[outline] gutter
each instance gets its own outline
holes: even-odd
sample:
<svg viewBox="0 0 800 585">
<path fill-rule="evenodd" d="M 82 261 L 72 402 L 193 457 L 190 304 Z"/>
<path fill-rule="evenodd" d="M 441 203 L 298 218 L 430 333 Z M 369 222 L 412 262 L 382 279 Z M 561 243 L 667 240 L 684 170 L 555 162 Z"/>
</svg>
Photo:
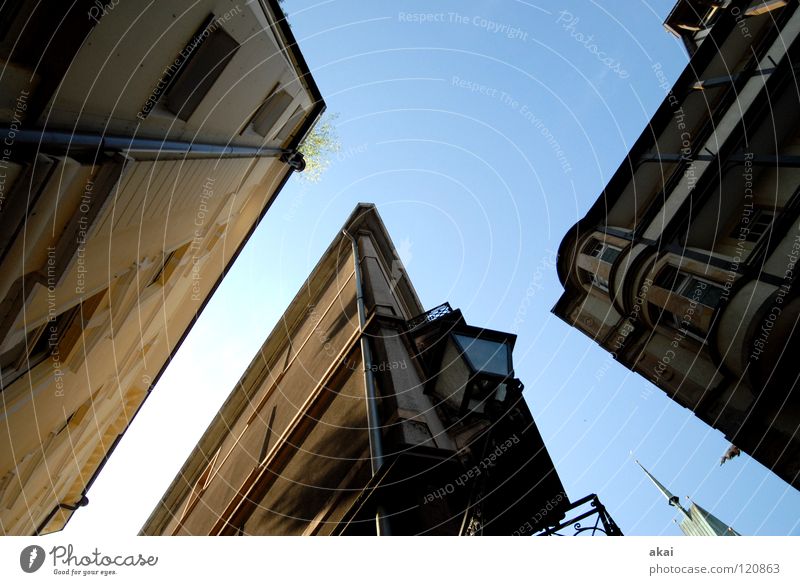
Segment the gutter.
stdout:
<svg viewBox="0 0 800 585">
<path fill-rule="evenodd" d="M 359 331 L 365 387 L 367 410 L 367 417 L 371 470 L 373 479 L 383 466 L 384 462 L 383 440 L 380 428 L 380 415 L 377 404 L 377 396 L 374 373 L 372 369 L 372 362 L 371 351 L 365 329 L 366 316 L 360 260 L 357 241 L 347 229 L 342 229 L 343 235 L 350 240 L 354 259 L 354 275 L 359 322 Z M 378 504 L 376 512 L 376 523 L 377 535 L 391 535 L 388 519 L 382 506 Z"/>
<path fill-rule="evenodd" d="M 132 136 L 111 136 L 87 133 L 75 133 L 63 131 L 35 130 L 19 130 L 13 133 L 15 141 L 25 144 L 36 145 L 39 150 L 62 150 L 66 152 L 83 149 L 119 151 L 129 153 L 147 153 L 186 156 L 196 154 L 210 155 L 216 158 L 245 158 L 278 157 L 299 173 L 305 168 L 305 162 L 300 153 L 291 148 L 257 147 L 144 138 Z M 3 135 L 10 136 L 12 131 L 9 127 L 2 130 Z"/>
</svg>

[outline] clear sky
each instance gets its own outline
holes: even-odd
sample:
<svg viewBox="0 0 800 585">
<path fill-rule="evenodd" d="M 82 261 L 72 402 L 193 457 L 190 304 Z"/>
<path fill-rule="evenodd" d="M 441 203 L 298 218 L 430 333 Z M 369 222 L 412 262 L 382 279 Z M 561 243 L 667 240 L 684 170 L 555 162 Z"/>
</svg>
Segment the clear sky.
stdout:
<svg viewBox="0 0 800 585">
<path fill-rule="evenodd" d="M 352 0 L 287 1 L 284 5 L 301 49 L 336 121 L 342 148 L 318 184 L 294 177 L 282 192 L 140 412 L 88 495 L 91 504 L 74 515 L 63 535 L 136 534 L 249 362 L 357 201 L 376 202 L 424 305 L 431 307 L 446 301 L 461 309 L 470 324 L 517 333 L 514 367 L 526 386 L 525 395 L 571 499 L 596 492 L 626 535 L 679 535 L 673 513 L 629 456 L 631 451 L 679 497 L 689 496 L 743 534 L 800 534 L 800 494 L 746 455 L 719 467 L 727 441 L 642 378 L 619 365 L 589 339 L 549 313 L 561 291 L 554 267 L 555 252 L 564 233 L 593 203 L 665 95 L 653 70 L 657 63 L 672 82 L 688 61 L 680 42 L 661 27 L 674 0 L 607 2 L 530 2 L 521 0 L 368 2 Z"/>
</svg>

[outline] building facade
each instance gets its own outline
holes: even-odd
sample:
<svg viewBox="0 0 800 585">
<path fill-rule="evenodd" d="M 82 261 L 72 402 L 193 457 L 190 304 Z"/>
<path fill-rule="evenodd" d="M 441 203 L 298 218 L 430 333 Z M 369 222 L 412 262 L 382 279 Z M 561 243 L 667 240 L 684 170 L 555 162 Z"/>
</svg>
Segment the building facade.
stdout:
<svg viewBox="0 0 800 585">
<path fill-rule="evenodd" d="M 357 207 L 304 284 L 181 469 L 142 530 L 143 535 L 245 535 L 530 534 L 558 525 L 572 507 L 522 395 L 522 385 L 514 376 L 512 356 L 515 335 L 468 325 L 460 311 L 445 304 L 425 313 L 374 205 L 362 204 Z M 616 530 L 610 518 L 603 516 L 603 532 Z"/>
<path fill-rule="evenodd" d="M 691 58 L 689 64 L 671 89 L 658 63 L 653 66 L 654 78 L 668 94 L 592 208 L 565 236 L 559 248 L 558 274 L 565 291 L 552 311 L 564 321 L 593 339 L 621 364 L 637 372 L 793 486 L 800 487 L 800 405 L 797 328 L 799 307 L 796 264 L 800 251 L 800 120 L 796 65 L 800 52 L 800 12 L 795 1 L 727 1 L 681 0 L 665 22 L 667 28 L 682 38 Z"/>
<path fill-rule="evenodd" d="M 129 2 L 91 2 L 39 3 L 19 0 L 2 3 L 0 18 L 0 322 L 0 534 L 39 534 L 61 529 L 76 508 L 87 503 L 86 492 L 227 269 L 288 178 L 305 164 L 296 149 L 325 106 L 276 1 L 240 3 L 227 0 L 179 1 L 142 6 Z"/>
</svg>

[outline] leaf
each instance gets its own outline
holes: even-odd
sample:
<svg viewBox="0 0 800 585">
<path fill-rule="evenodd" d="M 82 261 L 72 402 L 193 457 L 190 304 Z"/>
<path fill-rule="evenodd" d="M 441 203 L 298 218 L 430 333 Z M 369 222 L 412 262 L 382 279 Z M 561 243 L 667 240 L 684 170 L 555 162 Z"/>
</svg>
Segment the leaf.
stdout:
<svg viewBox="0 0 800 585">
<path fill-rule="evenodd" d="M 300 177 L 312 182 L 318 182 L 324 172 L 330 165 L 330 154 L 340 151 L 341 147 L 333 122 L 338 118 L 338 114 L 324 114 L 317 122 L 301 143 L 298 149 L 303 155 L 306 161 L 306 168 Z"/>
</svg>

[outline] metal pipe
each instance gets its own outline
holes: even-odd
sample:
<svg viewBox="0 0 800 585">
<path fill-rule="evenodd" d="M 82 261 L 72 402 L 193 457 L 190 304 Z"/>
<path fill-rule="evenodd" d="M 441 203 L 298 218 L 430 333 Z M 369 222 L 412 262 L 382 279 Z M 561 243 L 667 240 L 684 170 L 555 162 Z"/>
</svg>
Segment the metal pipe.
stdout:
<svg viewBox="0 0 800 585">
<path fill-rule="evenodd" d="M 33 144 L 46 148 L 83 149 L 87 148 L 131 152 L 146 152 L 170 154 L 178 153 L 185 154 L 206 154 L 229 157 L 246 157 L 291 156 L 296 151 L 271 147 L 257 147 L 213 144 L 171 140 L 143 138 L 132 136 L 115 136 L 57 131 L 47 131 L 4 128 L 1 132 L 3 136 L 13 136 L 14 142 Z"/>
<path fill-rule="evenodd" d="M 84 493 L 79 501 L 73 505 L 62 503 L 58 503 L 45 518 L 34 531 L 34 535 L 39 536 L 58 511 L 64 509 L 74 512 L 80 507 L 88 505 L 89 501 L 87 497 Z"/>
<path fill-rule="evenodd" d="M 383 445 L 380 424 L 380 415 L 377 403 L 377 395 L 370 348 L 365 329 L 366 317 L 360 261 L 357 240 L 344 228 L 341 232 L 350 240 L 354 259 L 354 274 L 358 315 L 359 319 L 360 341 L 367 407 L 367 420 L 371 469 L 373 478 L 384 463 Z M 390 535 L 388 519 L 381 506 L 377 505 L 376 515 L 377 535 Z"/>
</svg>

